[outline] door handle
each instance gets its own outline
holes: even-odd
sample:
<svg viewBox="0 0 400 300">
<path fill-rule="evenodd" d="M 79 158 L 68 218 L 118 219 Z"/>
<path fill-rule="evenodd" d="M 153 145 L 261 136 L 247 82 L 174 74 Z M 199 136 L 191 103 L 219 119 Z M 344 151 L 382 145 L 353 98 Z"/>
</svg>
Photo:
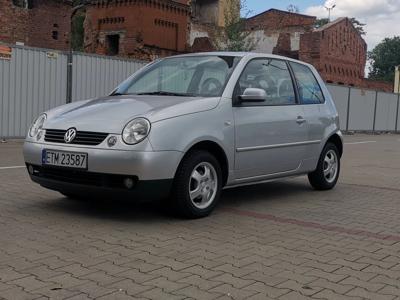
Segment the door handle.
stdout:
<svg viewBox="0 0 400 300">
<path fill-rule="evenodd" d="M 302 116 L 298 116 L 296 121 L 298 124 L 302 124 L 306 122 L 306 118 L 305 120 Z"/>
</svg>

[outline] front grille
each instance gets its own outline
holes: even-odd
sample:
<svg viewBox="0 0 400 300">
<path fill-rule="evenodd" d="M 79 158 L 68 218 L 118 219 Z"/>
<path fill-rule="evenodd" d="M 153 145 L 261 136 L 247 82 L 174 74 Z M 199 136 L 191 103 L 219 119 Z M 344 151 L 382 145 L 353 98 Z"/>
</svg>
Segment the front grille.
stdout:
<svg viewBox="0 0 400 300">
<path fill-rule="evenodd" d="M 68 144 L 89 145 L 94 146 L 102 143 L 108 135 L 108 133 L 89 132 L 85 131 L 77 131 L 77 133 L 75 139 L 70 143 Z M 60 143 L 65 143 L 64 137 L 67 130 L 47 129 L 46 130 L 45 137 L 45 141 L 47 142 Z"/>
<path fill-rule="evenodd" d="M 136 184 L 138 180 L 137 176 L 131 176 L 110 174 L 96 173 L 84 171 L 65 168 L 51 167 L 36 166 L 32 166 L 34 170 L 33 175 L 39 177 L 63 182 L 102 187 L 120 188 L 125 189 L 124 183 L 124 179 L 128 177 L 134 180 Z"/>
</svg>

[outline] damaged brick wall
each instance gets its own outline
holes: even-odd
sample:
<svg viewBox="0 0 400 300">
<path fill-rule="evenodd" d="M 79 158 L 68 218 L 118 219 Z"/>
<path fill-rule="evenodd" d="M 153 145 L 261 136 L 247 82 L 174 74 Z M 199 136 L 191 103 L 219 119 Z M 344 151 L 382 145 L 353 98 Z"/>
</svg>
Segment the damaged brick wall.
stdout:
<svg viewBox="0 0 400 300">
<path fill-rule="evenodd" d="M 84 25 L 85 31 L 84 47 L 86 52 L 131 57 L 150 60 L 159 57 L 185 52 L 187 49 L 187 40 L 190 8 L 184 0 L 177 1 L 167 0 L 114 0 L 108 1 L 96 0 L 88 7 Z"/>
<path fill-rule="evenodd" d="M 193 52 L 212 51 L 216 49 L 215 41 L 216 41 L 219 29 L 225 26 L 225 15 L 229 5 L 236 4 L 239 8 L 239 0 L 190 0 L 191 10 L 191 17 L 188 42 L 188 49 Z"/>
<path fill-rule="evenodd" d="M 314 17 L 275 9 L 271 9 L 246 20 L 246 27 L 251 33 L 250 37 L 256 42 L 255 51 L 265 53 L 271 53 L 290 57 L 294 58 L 298 58 L 298 53 L 300 45 L 300 37 L 303 33 L 312 31 L 316 18 Z"/>
<path fill-rule="evenodd" d="M 351 23 L 348 18 L 341 18 L 311 33 L 303 34 L 301 38 L 300 51 L 299 58 L 304 61 L 313 64 L 321 74 L 325 81 L 333 83 L 358 86 L 362 86 L 364 79 L 364 73 L 366 62 L 367 45 L 361 36 Z"/>
<path fill-rule="evenodd" d="M 28 17 L 28 10 L 18 7 L 13 4 L 11 0 L 0 0 L 0 41 L 7 43 L 14 44 L 16 41 L 26 43 L 28 38 L 27 34 L 27 28 L 28 24 L 26 21 Z"/>
<path fill-rule="evenodd" d="M 368 89 L 386 92 L 391 93 L 393 93 L 394 90 L 393 83 L 383 81 L 379 81 L 367 79 L 364 79 L 360 87 L 363 87 Z"/>
<path fill-rule="evenodd" d="M 272 54 L 279 55 L 296 59 L 298 59 L 299 53 L 298 55 L 298 50 L 291 50 L 296 48 L 292 45 L 291 33 L 279 33 L 279 34 L 276 46 L 273 49 Z"/>
<path fill-rule="evenodd" d="M 29 6 L 18 6 L 14 5 L 12 0 L 0 0 L 0 41 L 12 44 L 19 42 L 23 43 L 28 46 L 62 50 L 69 50 L 70 14 L 72 5 L 70 1 L 56 0 L 33 0 L 29 1 Z"/>
<path fill-rule="evenodd" d="M 309 16 L 275 9 L 271 9 L 262 13 L 247 19 L 246 24 L 250 30 L 263 29 L 270 31 L 280 31 L 285 28 L 288 30 L 291 29 L 301 29 L 306 31 L 311 30 L 317 17 Z"/>
</svg>

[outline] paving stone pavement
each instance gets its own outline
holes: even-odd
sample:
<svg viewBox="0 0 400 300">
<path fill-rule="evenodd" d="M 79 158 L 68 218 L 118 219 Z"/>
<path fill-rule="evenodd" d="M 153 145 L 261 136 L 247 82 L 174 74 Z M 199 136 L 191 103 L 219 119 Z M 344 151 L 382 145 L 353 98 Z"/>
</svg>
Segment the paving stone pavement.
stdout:
<svg viewBox="0 0 400 300">
<path fill-rule="evenodd" d="M 400 135 L 357 135 L 345 137 L 346 143 L 342 166 L 342 176 L 336 189 L 326 192 L 316 192 L 311 189 L 305 177 L 278 181 L 261 185 L 225 190 L 220 204 L 210 217 L 199 220 L 179 220 L 168 215 L 159 206 L 120 199 L 110 199 L 106 201 L 73 201 L 30 182 L 24 168 L 4 169 L 4 167 L 22 165 L 21 142 L 0 143 L 0 299 L 283 299 L 400 299 Z"/>
</svg>

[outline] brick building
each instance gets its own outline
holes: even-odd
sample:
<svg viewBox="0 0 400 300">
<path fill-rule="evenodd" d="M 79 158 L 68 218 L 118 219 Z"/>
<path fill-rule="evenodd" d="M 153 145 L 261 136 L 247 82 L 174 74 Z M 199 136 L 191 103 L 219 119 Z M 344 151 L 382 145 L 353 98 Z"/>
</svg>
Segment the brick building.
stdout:
<svg viewBox="0 0 400 300">
<path fill-rule="evenodd" d="M 188 44 L 189 50 L 194 52 L 205 51 L 211 51 L 215 50 L 212 40 L 216 38 L 217 31 L 219 27 L 223 27 L 225 24 L 225 11 L 228 4 L 226 0 L 190 0 L 191 8 L 191 14 Z"/>
<path fill-rule="evenodd" d="M 84 47 L 86 52 L 101 54 L 135 57 L 149 60 L 157 57 L 170 55 L 186 51 L 190 7 L 186 0 L 93 0 L 87 9 L 85 22 L 84 26 L 85 30 Z"/>
<path fill-rule="evenodd" d="M 316 17 L 274 9 L 270 9 L 246 20 L 246 29 L 251 32 L 250 37 L 255 43 L 255 50 L 256 52 L 276 54 L 299 59 L 300 41 L 301 35 L 307 32 L 311 32 L 313 30 Z"/>
<path fill-rule="evenodd" d="M 388 92 L 393 91 L 392 84 L 365 79 L 365 69 L 367 58 L 367 44 L 348 18 L 340 18 L 319 28 L 315 28 L 315 17 L 273 9 L 271 9 L 246 20 L 247 30 L 251 32 L 250 36 L 255 42 L 255 52 L 269 53 L 286 56 L 308 62 L 316 67 L 326 82 L 379 90 Z"/>
<path fill-rule="evenodd" d="M 70 16 L 72 1 L 68 0 L 0 0 L 0 42 L 12 44 L 21 43 L 28 46 L 64 50 L 70 49 L 69 48 Z"/>
<path fill-rule="evenodd" d="M 367 44 L 348 18 L 340 18 L 332 22 L 327 24 L 311 32 L 303 34 L 301 38 L 300 49 L 300 59 L 314 65 L 318 70 L 322 76 L 327 82 L 355 86 L 362 86 L 364 83 L 366 59 L 367 59 Z"/>
</svg>

